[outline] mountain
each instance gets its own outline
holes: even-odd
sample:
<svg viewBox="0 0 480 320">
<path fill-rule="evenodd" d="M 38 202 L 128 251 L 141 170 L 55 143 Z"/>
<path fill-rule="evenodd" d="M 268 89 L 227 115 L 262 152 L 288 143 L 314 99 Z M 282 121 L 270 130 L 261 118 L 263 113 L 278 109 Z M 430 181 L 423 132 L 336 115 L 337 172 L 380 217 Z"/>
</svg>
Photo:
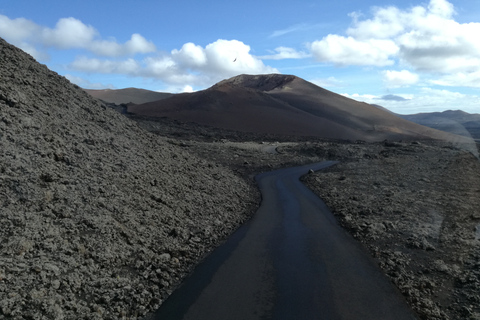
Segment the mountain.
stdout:
<svg viewBox="0 0 480 320">
<path fill-rule="evenodd" d="M 2 319 L 107 319 L 136 318 L 156 309 L 164 298 L 207 250 L 222 240 L 220 235 L 228 234 L 246 219 L 252 205 L 252 190 L 246 182 L 225 168 L 192 155 L 183 148 L 139 128 L 135 122 L 107 107 L 67 80 L 37 62 L 28 54 L 0 39 L 0 292 L 0 315 Z"/>
<path fill-rule="evenodd" d="M 408 115 L 398 115 L 398 116 L 410 121 L 426 126 L 439 130 L 441 130 L 463 136 L 472 137 L 477 140 L 480 140 L 480 114 L 472 114 L 459 110 L 448 110 L 443 112 L 423 113 Z"/>
<path fill-rule="evenodd" d="M 127 88 L 123 89 L 106 89 L 98 90 L 88 89 L 84 89 L 87 93 L 96 98 L 106 102 L 118 104 L 126 104 L 131 103 L 136 104 L 140 104 L 163 99 L 170 97 L 173 94 L 169 93 L 156 92 L 148 90 L 135 88 Z"/>
<path fill-rule="evenodd" d="M 347 98 L 324 89 L 293 75 L 268 74 L 270 75 L 241 75 L 220 82 L 205 90 L 192 93 L 177 94 L 162 100 L 127 107 L 129 113 L 153 117 L 166 117 L 185 122 L 194 122 L 199 124 L 238 131 L 300 136 L 314 136 L 323 138 L 351 140 L 380 141 L 386 139 L 398 140 L 403 139 L 437 139 L 454 140 L 459 138 L 446 133 L 412 123 L 393 114 L 370 105 Z"/>
</svg>

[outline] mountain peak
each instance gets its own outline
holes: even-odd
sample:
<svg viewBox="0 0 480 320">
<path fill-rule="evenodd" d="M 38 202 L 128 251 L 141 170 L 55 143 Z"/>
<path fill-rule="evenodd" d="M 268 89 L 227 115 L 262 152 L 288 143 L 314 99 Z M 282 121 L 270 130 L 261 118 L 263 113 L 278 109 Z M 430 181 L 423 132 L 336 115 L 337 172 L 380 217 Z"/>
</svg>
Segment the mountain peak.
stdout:
<svg viewBox="0 0 480 320">
<path fill-rule="evenodd" d="M 226 86 L 243 87 L 250 88 L 263 91 L 270 91 L 279 87 L 282 87 L 298 78 L 292 75 L 275 74 L 271 74 L 251 75 L 243 74 L 221 81 L 212 87 L 215 88 Z"/>
</svg>

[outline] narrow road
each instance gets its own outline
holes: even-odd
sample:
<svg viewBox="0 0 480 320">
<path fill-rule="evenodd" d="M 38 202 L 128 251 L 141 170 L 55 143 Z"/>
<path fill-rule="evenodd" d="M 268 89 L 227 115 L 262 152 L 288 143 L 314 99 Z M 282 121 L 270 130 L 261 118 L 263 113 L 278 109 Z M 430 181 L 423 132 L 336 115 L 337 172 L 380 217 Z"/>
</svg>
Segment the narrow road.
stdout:
<svg viewBox="0 0 480 320">
<path fill-rule="evenodd" d="M 151 319 L 166 320 L 237 320 L 273 319 L 277 320 L 354 319 L 416 319 L 398 292 L 360 245 L 340 227 L 323 202 L 299 181 L 299 177 L 311 169 L 315 171 L 330 166 L 335 162 L 324 162 L 317 164 L 268 172 L 256 177 L 263 197 L 261 206 L 251 221 L 242 227 L 224 244 L 214 251 L 174 293 L 164 303 Z"/>
</svg>

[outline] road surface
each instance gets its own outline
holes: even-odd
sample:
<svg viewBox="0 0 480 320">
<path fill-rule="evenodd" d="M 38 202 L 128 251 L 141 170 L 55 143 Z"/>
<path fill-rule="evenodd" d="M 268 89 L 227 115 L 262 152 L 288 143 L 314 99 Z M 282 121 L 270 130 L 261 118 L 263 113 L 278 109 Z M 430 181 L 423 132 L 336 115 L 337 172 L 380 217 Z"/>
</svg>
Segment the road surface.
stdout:
<svg viewBox="0 0 480 320">
<path fill-rule="evenodd" d="M 299 181 L 299 177 L 311 169 L 315 171 L 334 164 L 334 162 L 324 162 L 311 165 L 268 172 L 256 177 L 262 193 L 262 203 L 254 217 L 237 231 L 228 241 L 217 249 L 198 266 L 193 273 L 164 303 L 151 319 L 161 320 L 240 320 L 273 319 L 277 320 L 352 319 L 412 319 L 416 318 L 396 289 L 380 270 L 362 247 L 340 227 L 323 202 Z"/>
</svg>

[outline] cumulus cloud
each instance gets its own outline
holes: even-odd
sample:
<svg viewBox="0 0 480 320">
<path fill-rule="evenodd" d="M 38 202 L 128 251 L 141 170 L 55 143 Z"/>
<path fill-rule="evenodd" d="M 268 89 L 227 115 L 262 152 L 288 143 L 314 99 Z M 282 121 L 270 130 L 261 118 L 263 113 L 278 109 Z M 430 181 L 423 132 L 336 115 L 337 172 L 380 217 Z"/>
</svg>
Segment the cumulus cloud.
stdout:
<svg viewBox="0 0 480 320">
<path fill-rule="evenodd" d="M 53 46 L 60 49 L 81 48 L 88 47 L 97 35 L 97 31 L 91 26 L 83 24 L 80 20 L 71 17 L 69 18 L 61 18 L 53 29 L 47 28 L 42 28 L 39 30 L 40 38 L 43 44 L 47 46 Z"/>
<path fill-rule="evenodd" d="M 27 40 L 31 39 L 33 37 L 38 37 L 38 31 L 41 27 L 29 20 L 22 18 L 11 19 L 4 15 L 0 15 L 0 36 L 9 42 L 17 46 L 34 57 L 39 60 L 47 60 L 49 55 L 36 49 L 34 45 Z"/>
<path fill-rule="evenodd" d="M 313 55 L 318 61 L 329 62 L 342 66 L 347 65 L 370 66 L 386 66 L 394 64 L 394 60 L 390 59 L 394 55 L 398 53 L 398 48 L 394 42 L 390 40 L 374 39 L 358 40 L 352 37 L 345 37 L 331 34 L 321 39 L 310 44 L 310 49 Z"/>
<path fill-rule="evenodd" d="M 268 73 L 278 73 L 277 69 L 267 66 L 258 58 L 250 54 L 251 47 L 238 40 L 226 40 L 220 39 L 207 45 L 204 50 L 207 57 L 207 66 L 203 70 L 210 74 L 218 76 L 221 78 L 229 77 L 243 73 L 255 74 Z"/>
<path fill-rule="evenodd" d="M 395 71 L 389 70 L 385 70 L 387 71 L 383 71 L 383 79 L 387 87 L 390 88 L 406 87 L 415 84 L 420 80 L 418 75 L 407 70 Z"/>
<path fill-rule="evenodd" d="M 186 43 L 179 49 L 174 49 L 168 54 L 161 54 L 154 56 L 149 56 L 140 61 L 131 59 L 123 60 L 115 60 L 79 57 L 69 66 L 76 71 L 103 73 L 122 74 L 133 76 L 155 78 L 175 87 L 177 91 L 184 91 L 178 88 L 180 84 L 183 89 L 190 87 L 210 85 L 223 79 L 244 73 L 249 74 L 278 73 L 277 69 L 265 65 L 261 60 L 250 53 L 251 47 L 238 40 L 226 40 L 220 39 L 204 47 L 191 43 Z"/>
<path fill-rule="evenodd" d="M 310 49 L 317 60 L 338 65 L 354 65 L 387 66 L 397 63 L 411 67 L 414 71 L 427 73 L 442 77 L 437 83 L 442 84 L 454 83 L 453 79 L 463 79 L 463 82 L 472 86 L 480 70 L 480 42 L 477 37 L 480 32 L 480 23 L 458 23 L 454 18 L 456 13 L 453 4 L 445 0 L 430 0 L 428 4 L 423 6 L 416 6 L 403 10 L 393 6 L 372 8 L 371 17 L 366 18 L 364 14 L 357 12 L 350 14 L 352 18 L 352 26 L 346 30 L 346 36 L 331 34 L 312 43 Z M 384 75 L 391 84 L 401 86 L 416 83 L 415 77 L 405 73 Z M 451 74 L 456 75 L 451 77 L 443 77 Z"/>
<path fill-rule="evenodd" d="M 185 44 L 184 44 L 180 50 L 176 49 L 172 50 L 172 58 L 185 66 L 189 68 L 197 68 L 205 66 L 207 63 L 207 57 L 204 49 L 200 46 L 190 42 Z"/>
<path fill-rule="evenodd" d="M 153 52 L 156 50 L 155 45 L 139 34 L 133 34 L 129 40 L 124 43 L 119 43 L 114 40 L 103 40 L 97 30 L 92 26 L 84 24 L 82 21 L 72 17 L 59 19 L 54 28 L 45 27 L 23 18 L 11 19 L 4 15 L 0 15 L 0 36 L 13 44 L 18 46 L 37 58 L 45 58 L 46 54 L 38 51 L 35 46 L 39 45 L 46 48 L 50 47 L 63 50 L 72 49 L 84 49 L 97 55 L 114 57 Z"/>
<path fill-rule="evenodd" d="M 259 59 L 266 60 L 274 60 L 293 59 L 302 59 L 310 56 L 309 54 L 302 51 L 298 51 L 292 48 L 286 47 L 277 47 L 271 52 L 274 54 L 261 56 L 260 55 Z"/>
<path fill-rule="evenodd" d="M 447 1 L 443 0 L 431 0 L 428 6 L 428 10 L 433 14 L 436 16 L 446 18 L 450 18 L 455 12 L 453 4 L 452 4 Z"/>
<path fill-rule="evenodd" d="M 99 40 L 91 41 L 85 48 L 89 50 L 96 55 L 114 57 L 121 56 L 134 55 L 138 53 L 147 53 L 154 52 L 156 49 L 155 45 L 147 40 L 139 34 L 133 34 L 129 40 L 123 44 L 120 44 L 113 40 Z"/>
</svg>

